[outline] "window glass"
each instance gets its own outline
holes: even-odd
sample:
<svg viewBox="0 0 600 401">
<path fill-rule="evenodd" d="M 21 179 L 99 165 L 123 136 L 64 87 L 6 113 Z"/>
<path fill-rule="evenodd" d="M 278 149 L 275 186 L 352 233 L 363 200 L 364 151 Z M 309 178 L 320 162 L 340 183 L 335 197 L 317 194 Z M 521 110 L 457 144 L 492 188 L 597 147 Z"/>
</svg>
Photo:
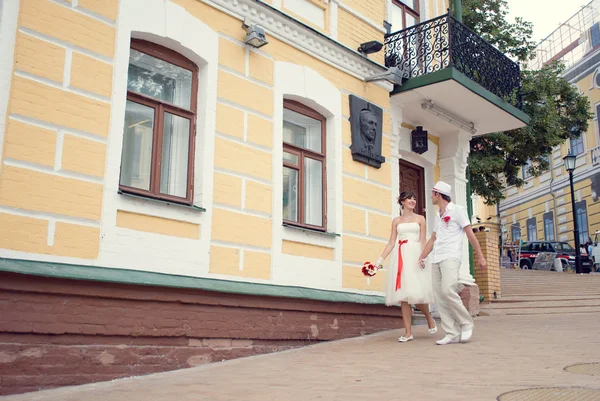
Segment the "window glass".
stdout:
<svg viewBox="0 0 600 401">
<path fill-rule="evenodd" d="M 578 225 L 579 234 L 579 238 L 580 244 L 586 243 L 589 239 L 589 228 L 588 223 L 586 201 L 582 201 L 577 203 L 575 208 L 576 210 L 576 214 Z"/>
<path fill-rule="evenodd" d="M 314 159 L 305 157 L 304 160 L 304 189 L 305 199 L 304 203 L 305 207 L 305 223 L 310 225 L 321 226 L 323 223 L 323 180 L 322 162 Z"/>
<path fill-rule="evenodd" d="M 283 220 L 298 222 L 298 171 L 284 166 L 283 171 Z"/>
<path fill-rule="evenodd" d="M 162 152 L 161 175 L 160 183 L 161 193 L 182 197 L 186 197 L 187 193 L 190 134 L 190 120 L 170 113 L 165 113 L 164 118 L 164 122 Z"/>
<path fill-rule="evenodd" d="M 169 103 L 186 109 L 190 109 L 191 101 L 192 79 L 192 72 L 178 66 L 131 48 L 130 55 L 127 86 L 130 91 L 151 97 L 157 100 Z"/>
<path fill-rule="evenodd" d="M 321 121 L 309 117 L 288 109 L 284 109 L 283 141 L 290 144 L 319 153 L 321 153 L 322 141 L 321 133 L 322 128 Z"/>
<path fill-rule="evenodd" d="M 543 217 L 544 221 L 544 229 L 545 239 L 549 241 L 553 241 L 555 239 L 554 236 L 554 230 L 553 213 L 551 212 L 547 212 L 549 213 L 545 213 Z"/>
<path fill-rule="evenodd" d="M 150 187 L 152 159 L 154 121 L 154 109 L 128 100 L 126 103 L 124 135 L 123 142 L 121 173 L 120 184 L 149 191 Z"/>
<path fill-rule="evenodd" d="M 572 154 L 577 155 L 581 155 L 584 151 L 584 146 L 583 139 L 584 135 L 583 132 L 580 136 L 573 138 L 573 136 L 570 140 L 571 150 Z"/>
</svg>

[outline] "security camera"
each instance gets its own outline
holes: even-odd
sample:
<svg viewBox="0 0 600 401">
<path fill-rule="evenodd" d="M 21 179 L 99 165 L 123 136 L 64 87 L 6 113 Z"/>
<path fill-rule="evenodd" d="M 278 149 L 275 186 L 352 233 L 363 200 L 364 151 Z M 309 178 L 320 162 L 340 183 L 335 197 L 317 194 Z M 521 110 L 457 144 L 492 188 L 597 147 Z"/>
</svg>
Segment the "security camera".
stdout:
<svg viewBox="0 0 600 401">
<path fill-rule="evenodd" d="M 379 52 L 382 49 L 383 45 L 381 42 L 375 41 L 370 41 L 368 42 L 362 43 L 357 50 L 360 53 L 364 55 L 375 53 Z"/>
<path fill-rule="evenodd" d="M 390 67 L 387 71 L 379 74 L 364 78 L 366 82 L 370 82 L 382 80 L 385 80 L 393 84 L 402 85 L 402 73 L 398 67 Z"/>
</svg>

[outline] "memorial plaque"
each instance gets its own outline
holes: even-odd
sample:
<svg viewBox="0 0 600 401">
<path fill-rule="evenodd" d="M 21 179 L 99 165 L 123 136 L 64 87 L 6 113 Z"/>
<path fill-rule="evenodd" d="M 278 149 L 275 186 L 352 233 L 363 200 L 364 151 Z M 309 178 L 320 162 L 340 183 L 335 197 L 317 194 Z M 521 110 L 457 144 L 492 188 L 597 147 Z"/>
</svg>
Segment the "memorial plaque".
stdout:
<svg viewBox="0 0 600 401">
<path fill-rule="evenodd" d="M 350 94 L 350 117 L 352 144 L 350 148 L 352 155 L 354 161 L 360 162 L 379 169 L 386 159 L 381 155 L 382 143 L 382 129 L 383 109 L 356 96 Z"/>
</svg>

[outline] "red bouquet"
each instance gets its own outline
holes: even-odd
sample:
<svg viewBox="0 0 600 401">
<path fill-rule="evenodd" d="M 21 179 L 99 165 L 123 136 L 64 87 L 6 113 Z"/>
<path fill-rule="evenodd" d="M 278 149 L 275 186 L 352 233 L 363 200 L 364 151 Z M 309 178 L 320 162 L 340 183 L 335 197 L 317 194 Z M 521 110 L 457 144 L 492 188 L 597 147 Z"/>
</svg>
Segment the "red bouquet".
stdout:
<svg viewBox="0 0 600 401">
<path fill-rule="evenodd" d="M 383 268 L 383 266 L 381 265 L 376 266 L 373 264 L 367 261 L 368 262 L 365 262 L 362 268 L 362 272 L 365 276 L 370 277 L 371 277 L 375 275 L 379 269 Z"/>
</svg>

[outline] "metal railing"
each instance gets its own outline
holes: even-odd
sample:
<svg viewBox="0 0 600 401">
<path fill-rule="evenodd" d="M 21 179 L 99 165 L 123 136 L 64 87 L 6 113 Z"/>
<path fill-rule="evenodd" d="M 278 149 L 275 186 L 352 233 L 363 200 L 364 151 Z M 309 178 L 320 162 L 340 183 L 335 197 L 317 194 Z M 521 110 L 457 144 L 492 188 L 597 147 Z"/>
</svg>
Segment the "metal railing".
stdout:
<svg viewBox="0 0 600 401">
<path fill-rule="evenodd" d="M 521 86 L 520 66 L 457 20 L 450 13 L 397 32 L 386 35 L 385 42 L 385 62 L 387 67 L 397 67 L 402 71 L 404 79 L 410 79 L 442 70 L 449 67 L 453 67 L 484 88 L 506 101 L 521 109 L 522 107 L 520 90 Z"/>
</svg>

